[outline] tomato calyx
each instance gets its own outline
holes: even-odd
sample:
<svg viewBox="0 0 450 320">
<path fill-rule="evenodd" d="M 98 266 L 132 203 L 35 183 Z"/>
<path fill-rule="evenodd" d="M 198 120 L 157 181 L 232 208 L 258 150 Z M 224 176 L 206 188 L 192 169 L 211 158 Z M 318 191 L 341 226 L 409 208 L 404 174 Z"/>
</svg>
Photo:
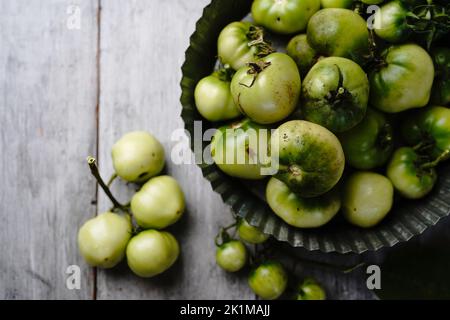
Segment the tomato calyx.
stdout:
<svg viewBox="0 0 450 320">
<path fill-rule="evenodd" d="M 220 64 L 220 65 L 219 69 L 212 74 L 220 80 L 226 82 L 230 82 L 235 72 L 230 66 L 229 64 L 225 64 L 225 65 Z"/>
<path fill-rule="evenodd" d="M 420 171 L 424 171 L 427 172 L 431 169 L 435 167 L 441 162 L 449 158 L 450 154 L 450 150 L 446 150 L 443 152 L 437 157 L 433 160 L 420 163 L 418 168 Z M 423 155 L 424 159 L 429 159 L 429 157 Z"/>
<path fill-rule="evenodd" d="M 325 98 L 334 106 L 332 107 L 337 107 L 342 106 L 344 102 L 348 102 L 352 100 L 352 94 L 344 87 L 343 82 L 344 80 L 342 72 L 338 65 L 335 65 L 338 71 L 338 75 L 339 75 L 337 87 L 335 90 L 328 92 L 328 93 Z"/>
<path fill-rule="evenodd" d="M 239 82 L 239 84 L 248 88 L 251 88 L 255 82 L 258 75 L 265 69 L 272 64 L 270 63 L 272 62 L 268 62 L 260 60 L 258 60 L 260 61 L 247 63 L 247 64 L 249 68 L 246 74 L 253 75 L 252 82 L 248 85 L 241 82 Z"/>
<path fill-rule="evenodd" d="M 425 41 L 426 39 L 427 50 L 431 47 L 432 42 L 438 38 L 450 32 L 450 5 L 443 6 L 432 4 L 432 1 L 428 1 L 428 3 L 423 5 L 419 5 L 412 8 L 410 10 L 406 15 L 406 24 L 409 29 L 416 33 L 426 35 Z"/>
<path fill-rule="evenodd" d="M 216 246 L 219 247 L 220 247 L 229 242 L 233 240 L 233 238 L 229 235 L 228 230 L 235 227 L 237 223 L 236 222 L 226 227 L 222 227 L 219 232 L 216 236 L 214 241 Z"/>
<path fill-rule="evenodd" d="M 260 58 L 264 57 L 274 52 L 275 52 L 274 48 L 272 47 L 270 42 L 265 39 L 264 29 L 260 27 L 255 26 L 251 26 L 247 34 L 247 39 L 249 40 L 248 45 L 250 47 L 256 47 L 257 51 L 256 55 L 259 59 Z"/>
</svg>

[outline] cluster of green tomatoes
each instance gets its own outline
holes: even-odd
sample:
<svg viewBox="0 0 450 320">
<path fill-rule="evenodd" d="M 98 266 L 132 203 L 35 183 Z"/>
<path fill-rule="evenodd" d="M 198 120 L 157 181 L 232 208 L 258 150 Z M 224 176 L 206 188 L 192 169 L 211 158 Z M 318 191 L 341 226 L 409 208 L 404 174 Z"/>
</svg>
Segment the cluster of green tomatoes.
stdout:
<svg viewBox="0 0 450 320">
<path fill-rule="evenodd" d="M 221 31 L 217 45 L 220 67 L 211 75 L 199 80 L 195 90 L 195 103 L 200 114 L 206 119 L 217 124 L 218 129 L 211 143 L 211 154 L 218 167 L 229 176 L 254 180 L 266 178 L 262 170 L 275 159 L 279 162 L 277 172 L 272 175 L 266 186 L 266 200 L 273 212 L 290 225 L 299 228 L 317 228 L 327 223 L 340 211 L 354 225 L 366 228 L 378 224 L 392 208 L 395 192 L 408 199 L 422 198 L 431 191 L 437 180 L 436 165 L 450 157 L 450 111 L 449 76 L 450 48 L 436 45 L 450 31 L 449 6 L 445 1 L 405 0 L 365 0 L 357 1 L 335 0 L 254 0 L 251 10 L 252 20 L 232 22 Z M 276 51 L 267 39 L 271 37 L 280 43 L 286 35 L 295 35 L 283 48 Z M 258 150 L 249 142 L 253 132 L 271 131 L 267 136 L 257 134 Z M 376 4 L 380 7 L 372 17 L 366 14 L 369 4 Z M 237 161 L 238 150 L 245 150 L 245 163 Z M 373 29 L 367 23 L 373 21 Z"/>
<path fill-rule="evenodd" d="M 259 256 L 253 257 L 244 243 L 257 246 L 264 244 L 269 238 L 269 236 L 243 219 L 238 219 L 236 223 L 226 228 L 222 228 L 216 239 L 216 261 L 219 266 L 226 271 L 231 272 L 236 272 L 244 268 L 247 264 L 251 263 L 251 271 L 248 277 L 248 283 L 253 292 L 263 299 L 270 300 L 277 299 L 287 291 L 290 276 L 284 266 L 279 262 L 274 259 L 269 259 L 259 252 Z M 313 278 L 307 278 L 301 282 L 295 281 L 294 286 L 290 290 L 290 296 L 297 300 L 323 300 L 327 297 L 324 290 Z M 240 239 L 240 241 L 229 236 L 227 230 L 234 227 Z"/>
<path fill-rule="evenodd" d="M 87 158 L 93 174 L 112 201 L 114 206 L 110 211 L 100 214 L 96 217 L 87 221 L 80 229 L 78 235 L 78 245 L 81 254 L 88 264 L 95 267 L 108 268 L 114 267 L 126 256 L 128 265 L 135 274 L 142 277 L 152 277 L 161 273 L 171 267 L 178 258 L 180 250 L 178 242 L 172 234 L 162 230 L 178 221 L 185 211 L 185 200 L 183 192 L 176 180 L 168 175 L 159 175 L 164 167 L 165 159 L 163 146 L 156 138 L 147 132 L 137 131 L 128 133 L 116 142 L 112 148 L 112 159 L 115 173 L 109 183 L 105 183 L 100 176 L 94 158 Z M 117 176 L 128 182 L 139 184 L 139 191 L 134 194 L 129 204 L 123 205 L 116 200 L 109 189 L 109 185 Z"/>
</svg>

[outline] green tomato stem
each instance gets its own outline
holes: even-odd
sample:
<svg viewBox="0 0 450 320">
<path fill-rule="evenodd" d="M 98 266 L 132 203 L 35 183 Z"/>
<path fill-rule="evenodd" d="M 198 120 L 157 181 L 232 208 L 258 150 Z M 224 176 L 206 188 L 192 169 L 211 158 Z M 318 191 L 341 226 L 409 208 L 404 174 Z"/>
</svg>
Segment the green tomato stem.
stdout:
<svg viewBox="0 0 450 320">
<path fill-rule="evenodd" d="M 98 167 L 96 163 L 96 159 L 90 156 L 87 159 L 88 164 L 92 174 L 96 179 L 98 183 L 111 201 L 115 207 L 112 209 L 117 208 L 129 214 L 128 208 L 117 201 L 115 197 L 112 194 L 108 186 L 103 180 L 99 172 Z"/>
<path fill-rule="evenodd" d="M 108 184 L 106 184 L 108 188 L 111 186 L 114 181 L 118 176 L 117 173 L 113 173 L 115 174 L 112 174 L 107 183 Z"/>
<path fill-rule="evenodd" d="M 421 169 L 423 170 L 433 168 L 437 166 L 440 162 L 448 158 L 450 154 L 450 150 L 446 150 L 440 154 L 436 159 L 430 162 L 425 163 L 420 166 Z"/>
<path fill-rule="evenodd" d="M 228 230 L 236 226 L 236 223 L 233 223 L 233 224 L 226 227 L 222 227 L 217 235 L 216 234 L 215 240 L 215 244 L 218 248 L 219 247 L 228 242 L 232 240 L 232 239 L 228 233 L 227 230 Z"/>
</svg>

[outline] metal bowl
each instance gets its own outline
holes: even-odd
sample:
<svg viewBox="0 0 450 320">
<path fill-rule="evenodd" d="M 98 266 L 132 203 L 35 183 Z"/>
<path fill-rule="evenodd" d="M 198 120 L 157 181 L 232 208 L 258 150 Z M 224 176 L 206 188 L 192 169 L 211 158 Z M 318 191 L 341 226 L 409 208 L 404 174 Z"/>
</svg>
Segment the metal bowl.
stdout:
<svg viewBox="0 0 450 320">
<path fill-rule="evenodd" d="M 198 164 L 202 171 L 205 178 L 209 180 L 214 190 L 221 195 L 224 202 L 230 205 L 236 214 L 244 218 L 251 224 L 260 228 L 280 241 L 288 242 L 292 247 L 301 247 L 311 250 L 319 250 L 325 252 L 352 253 L 362 253 L 369 250 L 373 251 L 385 247 L 391 247 L 400 242 L 407 241 L 416 235 L 420 234 L 450 213 L 450 165 L 448 161 L 439 167 L 439 180 L 432 193 L 424 199 L 413 201 L 409 201 L 397 199 L 392 210 L 386 218 L 377 226 L 369 229 L 362 229 L 346 223 L 339 215 L 326 225 L 317 229 L 301 229 L 289 226 L 274 214 L 262 197 L 256 190 L 263 189 L 267 180 L 256 183 L 251 183 L 225 175 L 215 164 Z M 182 67 L 183 76 L 181 83 L 182 91 L 181 102 L 183 107 L 181 115 L 185 125 L 185 129 L 194 137 L 194 121 L 202 121 L 202 132 L 217 125 L 204 120 L 196 110 L 194 99 L 194 90 L 198 81 L 211 73 L 217 60 L 217 39 L 220 32 L 229 22 L 242 20 L 249 13 L 252 0 L 214 0 L 204 10 L 202 16 L 196 25 L 196 30 L 190 38 L 190 45 L 185 54 L 185 61 Z M 209 142 L 202 142 L 202 149 L 194 147 L 194 140 L 191 138 L 191 148 L 198 156 Z"/>
</svg>

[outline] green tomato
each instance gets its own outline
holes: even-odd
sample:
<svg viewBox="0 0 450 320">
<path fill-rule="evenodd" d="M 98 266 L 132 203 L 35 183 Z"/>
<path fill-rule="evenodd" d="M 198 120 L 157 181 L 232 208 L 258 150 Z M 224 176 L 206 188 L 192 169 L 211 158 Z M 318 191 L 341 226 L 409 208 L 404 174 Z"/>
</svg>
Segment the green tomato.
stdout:
<svg viewBox="0 0 450 320">
<path fill-rule="evenodd" d="M 117 175 L 123 179 L 130 182 L 144 182 L 161 172 L 165 164 L 164 151 L 163 147 L 161 144 L 155 137 L 148 133 L 143 131 L 134 131 L 126 134 L 113 145 L 112 150 L 112 159 L 114 168 Z"/>
<path fill-rule="evenodd" d="M 160 229 L 166 228 L 179 220 L 184 212 L 185 208 L 185 200 L 183 192 L 177 181 L 173 178 L 169 176 L 159 176 L 149 180 L 143 186 L 132 198 L 131 203 L 131 210 L 138 225 L 145 229 L 151 228 Z"/>
<path fill-rule="evenodd" d="M 165 271 L 171 267 L 177 259 L 180 251 L 178 242 L 171 233 L 154 230 L 146 230 L 133 237 L 128 244 L 126 251 L 128 265 L 135 274 L 141 277 L 147 278 L 155 276 Z"/>
<path fill-rule="evenodd" d="M 308 22 L 312 15 L 320 9 L 320 0 L 255 0 L 252 5 L 251 12 L 255 23 L 264 27 L 276 33 L 285 34 L 290 34 L 299 32 L 305 30 Z"/>
<path fill-rule="evenodd" d="M 200 80 L 197 85 L 194 93 L 196 106 L 200 114 L 206 119 L 210 121 L 222 121 L 235 118 L 241 115 L 239 110 L 233 100 L 230 89 L 231 79 L 229 73 L 226 69 L 222 69 L 215 72 L 211 75 Z"/>
<path fill-rule="evenodd" d="M 433 83 L 431 103 L 435 105 L 439 105 L 448 106 L 450 103 L 450 48 L 437 48 L 432 51 L 432 55 L 436 71 L 436 76 Z"/>
<path fill-rule="evenodd" d="M 374 30 L 377 36 L 384 40 L 394 43 L 400 42 L 405 40 L 410 35 L 411 31 L 408 25 L 406 20 L 408 12 L 409 12 L 406 6 L 402 2 L 398 1 L 392 1 L 385 4 L 375 13 L 374 18 Z"/>
<path fill-rule="evenodd" d="M 268 234 L 263 233 L 260 229 L 251 225 L 244 219 L 240 219 L 238 223 L 237 230 L 240 238 L 244 241 L 248 243 L 255 244 L 259 244 L 263 243 L 269 239 L 270 235 Z"/>
<path fill-rule="evenodd" d="M 218 265 L 226 271 L 231 272 L 236 272 L 240 270 L 244 267 L 247 262 L 248 258 L 247 250 L 244 244 L 237 240 L 232 240 L 223 244 L 217 248 L 216 253 L 216 261 Z"/>
<path fill-rule="evenodd" d="M 427 154 L 434 158 L 442 157 L 447 158 L 450 151 L 450 109 L 438 106 L 431 107 L 428 107 L 412 114 L 404 121 L 402 128 L 402 134 L 407 143 L 412 146 L 421 145 L 420 149 L 425 150 Z"/>
<path fill-rule="evenodd" d="M 211 154 L 214 161 L 219 168 L 225 173 L 231 176 L 250 180 L 262 179 L 265 177 L 262 173 L 262 169 L 270 162 L 268 150 L 270 141 L 270 129 L 255 123 L 248 119 L 242 120 L 222 127 L 217 130 L 211 142 Z"/>
<path fill-rule="evenodd" d="M 264 41 L 264 33 L 262 28 L 255 26 L 248 22 L 232 22 L 225 27 L 221 32 L 218 38 L 218 56 L 222 63 L 230 65 L 235 71 L 245 66 L 247 63 L 254 62 L 261 57 L 266 55 L 273 51 L 268 42 Z"/>
<path fill-rule="evenodd" d="M 345 8 L 349 9 L 351 8 L 353 4 L 353 0 L 321 0 L 321 7 L 324 8 Z"/>
<path fill-rule="evenodd" d="M 316 62 L 318 57 L 316 51 L 308 44 L 307 39 L 307 34 L 301 34 L 292 38 L 289 42 L 286 49 L 288 54 L 296 63 L 299 69 L 301 77 L 305 76 L 310 69 Z"/>
<path fill-rule="evenodd" d="M 363 118 L 366 112 L 369 95 L 369 85 L 367 77 L 365 73 L 358 64 L 348 59 L 339 57 L 329 57 L 322 59 L 316 63 L 308 73 L 303 83 L 302 90 L 302 110 L 306 120 L 319 124 L 334 132 L 342 132 L 350 129 L 359 123 Z"/>
<path fill-rule="evenodd" d="M 379 4 L 383 2 L 384 1 L 386 0 L 359 0 L 363 3 L 371 5 L 375 4 Z"/>
<path fill-rule="evenodd" d="M 393 151 L 394 144 L 393 137 L 393 130 L 391 125 L 382 113 L 369 108 L 365 117 L 358 125 L 350 130 L 339 135 L 340 140 L 344 151 L 346 160 L 352 167 L 362 170 L 372 169 L 383 165 L 388 161 Z"/>
<path fill-rule="evenodd" d="M 423 197 L 431 191 L 437 180 L 437 175 L 435 169 L 432 167 L 428 167 L 414 150 L 413 148 L 404 147 L 397 150 L 390 161 L 387 168 L 387 175 L 392 182 L 396 190 L 403 196 L 410 199 L 418 199 Z"/>
<path fill-rule="evenodd" d="M 312 16 L 308 24 L 307 33 L 307 38 L 310 45 L 320 54 L 326 56 L 334 56 L 348 58 L 362 65 L 366 61 L 369 54 L 369 35 L 366 21 L 356 13 L 351 10 L 339 8 L 327 8 L 319 11 Z"/>
<path fill-rule="evenodd" d="M 394 190 L 393 186 L 390 180 L 384 176 L 377 173 L 369 172 L 356 172 L 349 177 L 345 184 L 342 203 L 344 216 L 351 223 L 359 227 L 368 228 L 377 225 L 388 213 L 391 209 L 393 204 Z"/>
<path fill-rule="evenodd" d="M 78 246 L 81 254 L 88 264 L 95 267 L 107 268 L 111 268 L 118 264 L 123 259 L 127 245 L 131 237 L 132 230 L 132 226 L 129 218 L 110 212 L 105 212 L 92 219 L 88 220 L 80 229 L 78 233 Z"/>
<path fill-rule="evenodd" d="M 266 57 L 239 69 L 233 78 L 231 84 L 231 93 L 236 104 L 242 113 L 257 123 L 266 124 L 274 123 L 284 119 L 293 112 L 297 106 L 300 94 L 301 80 L 298 69 L 294 61 L 288 55 L 281 53 L 272 53 Z"/>
<path fill-rule="evenodd" d="M 373 70 L 369 75 L 370 85 L 370 98 L 369 103 L 380 110 L 389 113 L 395 113 L 414 108 L 418 108 L 426 106 L 429 100 L 434 76 L 434 69 L 432 60 L 428 53 L 418 45 L 412 44 L 405 44 L 403 45 L 393 46 L 385 50 L 382 54 L 383 64 Z"/>
<path fill-rule="evenodd" d="M 326 298 L 326 293 L 324 289 L 313 279 L 311 278 L 307 278 L 298 287 L 298 292 L 296 298 L 298 300 L 325 300 Z"/>
<path fill-rule="evenodd" d="M 287 274 L 285 270 L 281 264 L 275 261 L 266 261 L 260 265 L 250 273 L 248 281 L 250 287 L 256 295 L 265 300 L 272 300 L 276 299 L 282 295 L 285 290 L 287 286 L 288 278 Z"/>
<path fill-rule="evenodd" d="M 302 197 L 313 197 L 321 195 L 331 190 L 337 183 L 341 177 L 344 169 L 345 161 L 344 153 L 340 143 L 334 134 L 322 126 L 309 122 L 301 120 L 294 120 L 282 124 L 273 134 L 271 144 L 272 148 L 271 152 L 272 159 L 278 159 L 279 163 L 279 170 L 275 177 L 287 184 L 290 189 Z"/>
<path fill-rule="evenodd" d="M 336 215 L 340 208 L 340 198 L 337 192 L 331 191 L 321 196 L 312 198 L 302 198 L 290 190 L 288 186 L 283 182 L 275 178 L 271 178 L 267 184 L 266 193 L 267 202 L 276 215 L 278 216 L 288 224 L 295 227 L 302 228 L 317 228 L 327 223 Z"/>
</svg>

